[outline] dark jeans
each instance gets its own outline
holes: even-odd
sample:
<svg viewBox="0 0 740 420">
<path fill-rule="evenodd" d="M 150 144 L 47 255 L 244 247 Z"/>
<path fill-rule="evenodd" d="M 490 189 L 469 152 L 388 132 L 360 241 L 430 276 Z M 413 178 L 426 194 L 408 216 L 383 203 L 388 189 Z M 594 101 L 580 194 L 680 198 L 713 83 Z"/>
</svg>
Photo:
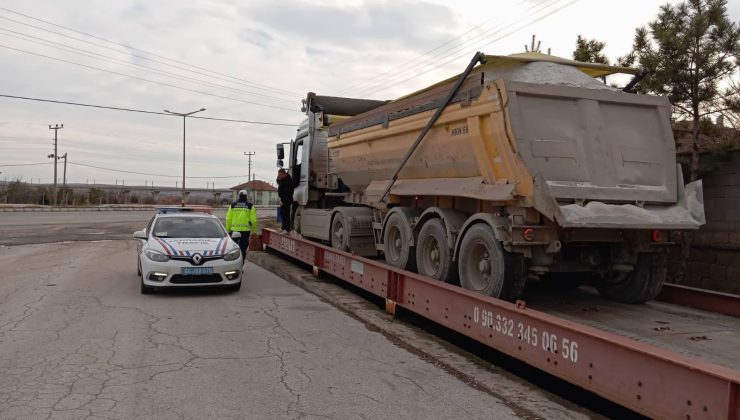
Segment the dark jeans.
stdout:
<svg viewBox="0 0 740 420">
<path fill-rule="evenodd" d="M 249 245 L 250 233 L 252 232 L 247 231 L 243 231 L 239 233 L 241 233 L 241 237 L 238 239 L 234 239 L 234 241 L 238 244 L 241 251 L 242 257 L 244 260 Z"/>
<path fill-rule="evenodd" d="M 291 222 L 290 218 L 291 208 L 291 204 L 284 204 L 280 206 L 282 223 L 282 229 L 288 231 L 292 230 L 291 229 Z"/>
</svg>

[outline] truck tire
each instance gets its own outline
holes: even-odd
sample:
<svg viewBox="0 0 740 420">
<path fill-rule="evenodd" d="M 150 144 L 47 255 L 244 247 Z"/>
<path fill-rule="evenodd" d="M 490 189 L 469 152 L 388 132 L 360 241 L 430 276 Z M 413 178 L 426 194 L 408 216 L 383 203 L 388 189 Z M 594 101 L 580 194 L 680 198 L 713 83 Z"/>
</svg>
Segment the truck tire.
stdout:
<svg viewBox="0 0 740 420">
<path fill-rule="evenodd" d="M 446 231 L 443 223 L 440 219 L 434 218 L 426 221 L 422 227 L 416 242 L 415 253 L 418 273 L 444 282 L 451 283 L 456 280 L 457 270 L 452 260 L 452 253 L 447 244 Z"/>
<path fill-rule="evenodd" d="M 337 212 L 332 219 L 330 234 L 331 236 L 331 244 L 333 248 L 343 251 L 349 251 L 349 245 L 348 247 L 349 239 L 346 224 L 344 217 L 341 213 Z"/>
<path fill-rule="evenodd" d="M 394 213 L 389 216 L 384 230 L 383 239 L 384 246 L 383 250 L 386 263 L 392 266 L 412 271 L 416 269 L 415 259 L 415 255 L 411 246 L 409 245 L 411 240 L 412 231 L 406 219 L 400 213 Z"/>
<path fill-rule="evenodd" d="M 637 257 L 637 262 L 632 272 L 611 272 L 595 284 L 601 296 L 618 302 L 634 304 L 643 303 L 653 299 L 658 295 L 665 281 L 667 274 L 667 268 L 666 253 L 662 251 L 653 253 L 640 253 Z"/>
<path fill-rule="evenodd" d="M 505 251 L 500 243 L 496 238 L 493 230 L 488 224 L 480 223 L 472 226 L 465 233 L 461 243 L 458 260 L 458 267 L 460 283 L 463 288 L 501 299 L 512 301 L 521 295 L 526 281 L 524 260 L 523 256 Z"/>
</svg>

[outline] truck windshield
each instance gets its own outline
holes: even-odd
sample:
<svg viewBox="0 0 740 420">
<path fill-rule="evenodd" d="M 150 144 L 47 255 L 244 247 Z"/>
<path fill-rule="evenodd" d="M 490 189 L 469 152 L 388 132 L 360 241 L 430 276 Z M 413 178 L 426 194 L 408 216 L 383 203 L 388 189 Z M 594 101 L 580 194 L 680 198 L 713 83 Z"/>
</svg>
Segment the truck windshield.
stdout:
<svg viewBox="0 0 740 420">
<path fill-rule="evenodd" d="M 168 238 L 220 238 L 225 237 L 226 233 L 219 221 L 210 218 L 196 217 L 167 217 L 158 219 L 155 224 L 153 232 L 154 236 Z"/>
</svg>

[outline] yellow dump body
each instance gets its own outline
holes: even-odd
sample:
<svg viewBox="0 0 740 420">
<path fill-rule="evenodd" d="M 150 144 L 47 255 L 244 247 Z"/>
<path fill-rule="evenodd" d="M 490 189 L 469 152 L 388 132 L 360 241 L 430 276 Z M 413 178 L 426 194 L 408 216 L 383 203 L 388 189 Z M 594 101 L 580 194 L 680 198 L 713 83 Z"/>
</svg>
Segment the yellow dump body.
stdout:
<svg viewBox="0 0 740 420">
<path fill-rule="evenodd" d="M 498 201 L 532 198 L 532 176 L 517 154 L 517 146 L 512 134 L 507 128 L 506 114 L 502 105 L 506 101 L 503 81 L 486 85 L 478 99 L 467 105 L 457 103 L 447 107 L 400 173 L 391 195 L 448 195 Z M 329 148 L 336 171 L 347 186 L 355 192 L 365 192 L 370 203 L 382 191 L 406 152 L 430 118 L 434 109 L 390 122 L 387 128 L 377 125 L 329 138 Z"/>
<path fill-rule="evenodd" d="M 386 199 L 380 200 L 395 172 L 450 88 L 450 80 L 328 126 L 328 145 L 332 171 L 351 191 L 346 201 L 355 204 L 367 204 L 382 208 L 389 204 L 403 202 L 408 205 L 408 197 L 473 199 L 496 205 L 531 207 L 563 226 L 595 226 L 697 228 L 703 221 L 700 184 L 685 190 L 676 163 L 674 142 L 670 122 L 671 105 L 665 97 L 629 94 L 610 87 L 591 77 L 588 71 L 607 71 L 611 69 L 583 69 L 556 61 L 512 63 L 511 58 L 479 67 L 466 78 L 454 99 L 444 110 L 399 173 Z M 483 204 L 467 201 L 467 211 L 483 211 Z M 520 61 L 533 57 L 513 57 Z"/>
</svg>

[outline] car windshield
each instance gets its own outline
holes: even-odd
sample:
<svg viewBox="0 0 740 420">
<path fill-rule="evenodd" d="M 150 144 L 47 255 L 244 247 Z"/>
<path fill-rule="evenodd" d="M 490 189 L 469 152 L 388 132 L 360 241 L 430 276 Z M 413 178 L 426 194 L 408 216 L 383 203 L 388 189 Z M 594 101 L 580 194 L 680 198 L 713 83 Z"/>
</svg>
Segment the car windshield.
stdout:
<svg viewBox="0 0 740 420">
<path fill-rule="evenodd" d="M 170 238 L 219 238 L 223 237 L 227 234 L 218 220 L 210 218 L 196 217 L 167 217 L 159 218 L 156 222 L 153 231 L 153 235 L 157 237 Z"/>
</svg>

